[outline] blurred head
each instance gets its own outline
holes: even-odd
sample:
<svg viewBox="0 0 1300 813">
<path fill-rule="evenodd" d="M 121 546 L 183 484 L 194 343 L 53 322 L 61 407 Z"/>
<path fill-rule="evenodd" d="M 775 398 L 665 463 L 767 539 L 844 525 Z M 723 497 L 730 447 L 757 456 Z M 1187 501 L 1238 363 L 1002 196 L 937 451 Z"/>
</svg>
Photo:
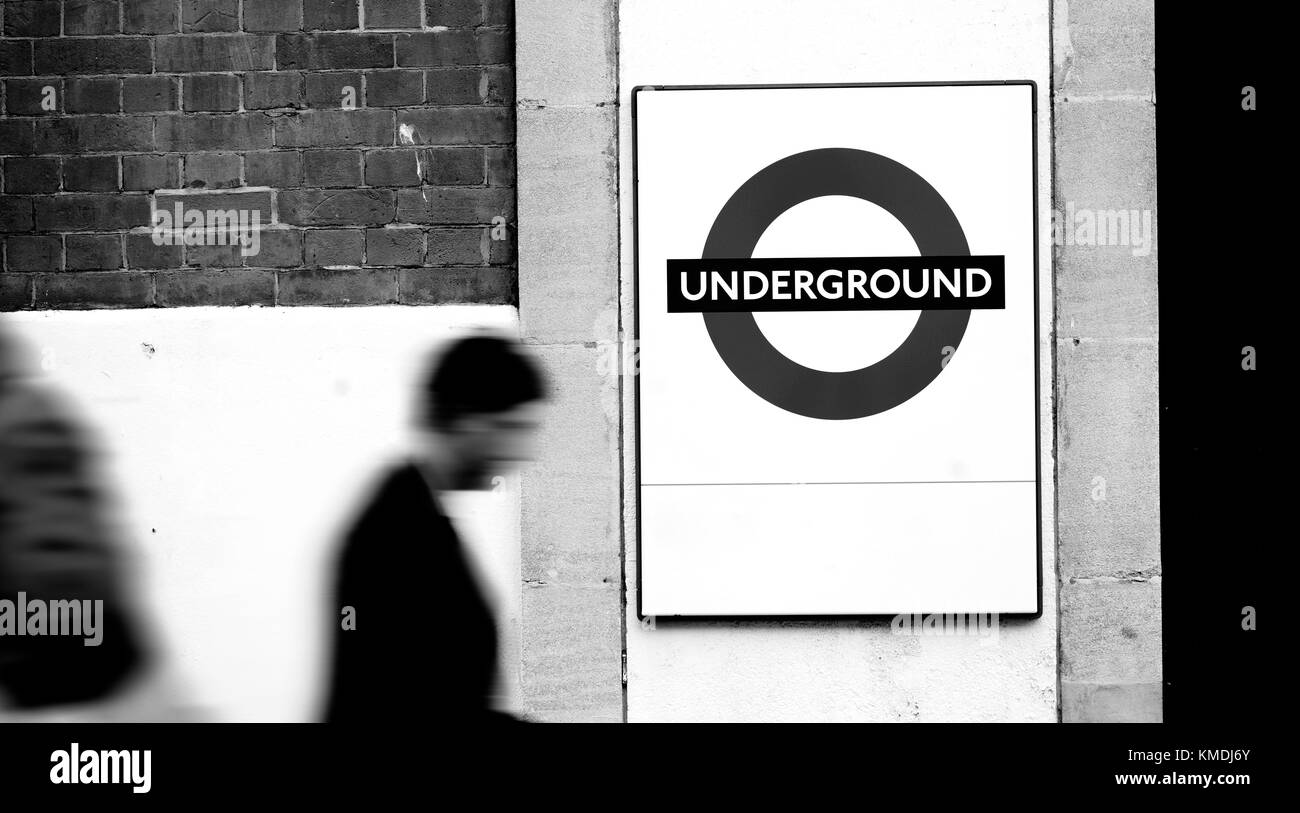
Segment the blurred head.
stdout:
<svg viewBox="0 0 1300 813">
<path fill-rule="evenodd" d="M 436 362 L 425 384 L 423 394 L 422 426 L 431 441 L 427 451 L 449 489 L 489 488 L 493 477 L 533 458 L 535 440 L 541 424 L 544 397 L 544 379 L 535 362 L 527 356 L 517 342 L 494 336 L 474 336 L 456 341 Z"/>
</svg>

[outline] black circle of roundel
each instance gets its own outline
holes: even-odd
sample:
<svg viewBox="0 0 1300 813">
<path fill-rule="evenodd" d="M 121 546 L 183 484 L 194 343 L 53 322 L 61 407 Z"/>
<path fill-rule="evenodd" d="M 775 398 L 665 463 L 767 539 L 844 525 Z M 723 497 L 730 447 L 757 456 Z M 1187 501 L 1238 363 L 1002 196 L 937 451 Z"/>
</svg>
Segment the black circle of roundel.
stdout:
<svg viewBox="0 0 1300 813">
<path fill-rule="evenodd" d="M 876 204 L 898 219 L 908 230 L 922 255 L 969 256 L 969 245 L 955 214 L 940 194 L 918 174 L 894 160 L 872 152 L 845 148 L 822 148 L 795 154 L 767 166 L 744 183 L 723 206 L 708 235 L 702 259 L 749 258 L 763 233 L 783 212 L 804 201 L 828 195 L 852 196 Z M 812 418 L 838 420 L 866 417 L 895 408 L 920 392 L 941 374 L 940 348 L 958 348 L 970 318 L 970 310 L 924 310 L 906 340 L 886 358 L 855 371 L 831 372 L 813 369 L 794 362 L 774 347 L 762 333 L 752 313 L 703 313 L 704 322 L 716 350 L 734 375 L 759 397 L 786 411 Z"/>
</svg>

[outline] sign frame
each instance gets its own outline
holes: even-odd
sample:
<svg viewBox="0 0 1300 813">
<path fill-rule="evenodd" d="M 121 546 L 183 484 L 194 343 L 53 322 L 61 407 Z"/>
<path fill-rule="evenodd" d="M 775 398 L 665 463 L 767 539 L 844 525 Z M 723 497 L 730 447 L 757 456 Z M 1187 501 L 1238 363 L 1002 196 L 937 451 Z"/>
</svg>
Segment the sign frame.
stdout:
<svg viewBox="0 0 1300 813">
<path fill-rule="evenodd" d="M 1031 92 L 1030 112 L 1033 287 L 1035 458 L 1035 549 L 1036 609 L 1032 612 L 1009 612 L 983 611 L 999 618 L 1022 620 L 1040 619 L 1043 613 L 1043 581 L 1042 468 L 1043 434 L 1041 407 L 1041 361 L 1040 240 L 1038 136 L 1038 83 L 1032 79 L 892 82 L 713 84 L 665 85 L 646 84 L 634 86 L 630 92 L 632 172 L 632 337 L 637 366 L 633 385 L 636 516 L 635 529 L 636 569 L 636 613 L 639 622 L 782 621 L 890 620 L 902 615 L 923 616 L 930 614 L 922 611 L 894 614 L 870 613 L 692 614 L 646 615 L 643 610 L 643 494 L 641 444 L 641 386 L 639 370 L 640 332 L 640 202 L 637 104 L 639 93 L 702 90 L 780 90 L 785 89 L 1028 86 Z"/>
</svg>

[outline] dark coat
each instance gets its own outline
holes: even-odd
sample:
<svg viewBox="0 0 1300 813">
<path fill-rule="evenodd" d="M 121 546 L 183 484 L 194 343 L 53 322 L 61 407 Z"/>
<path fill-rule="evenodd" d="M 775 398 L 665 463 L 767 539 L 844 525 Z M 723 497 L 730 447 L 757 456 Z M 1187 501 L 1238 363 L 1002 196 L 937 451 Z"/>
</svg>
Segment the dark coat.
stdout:
<svg viewBox="0 0 1300 813">
<path fill-rule="evenodd" d="M 430 712 L 435 720 L 476 721 L 499 720 L 489 707 L 496 671 L 498 640 L 493 614 L 479 590 L 457 534 L 419 470 L 407 464 L 389 474 L 348 535 L 339 561 L 333 604 L 333 656 L 325 718 L 327 722 L 389 722 L 418 712 Z M 342 607 L 355 609 L 356 630 L 342 630 Z"/>
</svg>

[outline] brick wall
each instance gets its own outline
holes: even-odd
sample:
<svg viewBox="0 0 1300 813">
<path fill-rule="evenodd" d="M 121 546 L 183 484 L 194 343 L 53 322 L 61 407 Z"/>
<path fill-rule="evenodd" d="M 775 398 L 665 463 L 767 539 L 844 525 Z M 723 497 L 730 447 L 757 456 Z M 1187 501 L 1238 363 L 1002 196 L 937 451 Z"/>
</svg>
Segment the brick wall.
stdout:
<svg viewBox="0 0 1300 813">
<path fill-rule="evenodd" d="M 6 0 L 0 4 L 0 233 L 3 237 L 0 310 L 211 305 L 310 305 L 516 303 L 512 0 Z M 154 210 L 173 211 L 177 202 L 188 209 L 257 212 L 261 227 L 255 255 L 230 245 L 157 245 L 152 229 Z"/>
</svg>

